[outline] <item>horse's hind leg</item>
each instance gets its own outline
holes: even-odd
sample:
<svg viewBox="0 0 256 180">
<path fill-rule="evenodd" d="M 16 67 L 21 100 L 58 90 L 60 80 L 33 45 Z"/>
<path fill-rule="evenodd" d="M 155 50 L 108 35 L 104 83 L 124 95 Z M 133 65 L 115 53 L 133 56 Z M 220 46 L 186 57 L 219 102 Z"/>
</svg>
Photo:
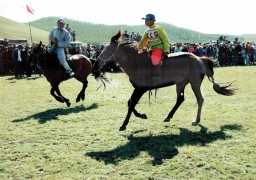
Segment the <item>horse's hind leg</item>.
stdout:
<svg viewBox="0 0 256 180">
<path fill-rule="evenodd" d="M 84 102 L 85 96 L 85 91 L 87 87 L 88 83 L 87 79 L 83 84 L 82 90 L 80 91 L 76 99 L 76 102 L 79 102 L 81 98 Z"/>
<path fill-rule="evenodd" d="M 197 99 L 198 106 L 198 110 L 196 119 L 192 122 L 192 126 L 193 124 L 194 126 L 198 124 L 200 121 L 201 116 L 201 112 L 204 100 L 204 99 L 201 93 L 200 86 L 201 85 L 197 86 L 199 85 L 192 85 L 191 83 L 192 89 Z"/>
<path fill-rule="evenodd" d="M 174 106 L 164 121 L 165 122 L 169 122 L 170 120 L 170 118 L 172 118 L 176 111 L 185 99 L 184 96 L 185 85 L 186 86 L 188 82 L 185 82 L 184 80 L 184 82 L 177 84 L 176 87 L 177 98 L 175 106 Z"/>
<path fill-rule="evenodd" d="M 61 93 L 58 86 L 55 88 L 56 93 L 62 98 L 68 107 L 70 107 L 71 103 L 70 103 L 69 99 L 65 98 Z"/>
</svg>

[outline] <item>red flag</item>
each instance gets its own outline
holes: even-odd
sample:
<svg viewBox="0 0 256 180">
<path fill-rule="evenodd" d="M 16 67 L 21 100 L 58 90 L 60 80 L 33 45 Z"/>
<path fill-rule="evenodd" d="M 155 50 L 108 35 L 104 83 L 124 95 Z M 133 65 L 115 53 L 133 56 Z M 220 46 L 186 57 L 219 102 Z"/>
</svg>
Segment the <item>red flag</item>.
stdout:
<svg viewBox="0 0 256 180">
<path fill-rule="evenodd" d="M 33 16 L 34 14 L 34 10 L 30 7 L 27 5 L 26 4 L 27 12 L 32 14 Z"/>
</svg>

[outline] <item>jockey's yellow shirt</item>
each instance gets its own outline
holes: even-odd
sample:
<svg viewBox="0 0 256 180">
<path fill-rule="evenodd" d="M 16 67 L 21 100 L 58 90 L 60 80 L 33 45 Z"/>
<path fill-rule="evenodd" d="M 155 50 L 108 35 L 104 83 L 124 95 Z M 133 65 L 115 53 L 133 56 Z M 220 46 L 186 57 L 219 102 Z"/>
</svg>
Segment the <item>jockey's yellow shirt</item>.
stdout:
<svg viewBox="0 0 256 180">
<path fill-rule="evenodd" d="M 147 28 L 142 38 L 138 44 L 139 49 L 142 49 L 145 48 L 148 44 L 150 52 L 151 51 L 157 49 L 162 49 L 164 52 L 169 53 L 170 53 L 170 43 L 167 35 L 163 27 L 153 24 L 152 26 Z"/>
</svg>

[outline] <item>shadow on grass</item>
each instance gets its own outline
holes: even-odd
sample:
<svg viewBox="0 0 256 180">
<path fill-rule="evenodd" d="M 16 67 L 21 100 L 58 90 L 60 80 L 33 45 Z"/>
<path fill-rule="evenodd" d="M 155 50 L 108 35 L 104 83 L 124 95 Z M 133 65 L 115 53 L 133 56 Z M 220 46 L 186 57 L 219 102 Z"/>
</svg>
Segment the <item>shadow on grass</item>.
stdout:
<svg viewBox="0 0 256 180">
<path fill-rule="evenodd" d="M 163 159 L 171 159 L 179 153 L 177 147 L 180 147 L 186 145 L 204 146 L 208 143 L 211 143 L 217 140 L 224 140 L 232 137 L 225 134 L 224 130 L 228 129 L 231 130 L 239 130 L 243 127 L 240 125 L 235 125 L 229 125 L 221 126 L 219 131 L 211 132 L 207 132 L 207 128 L 201 125 L 199 125 L 201 129 L 199 132 L 194 132 L 187 130 L 189 129 L 180 128 L 180 135 L 168 135 L 152 136 L 152 135 L 144 137 L 134 137 L 133 134 L 128 137 L 129 142 L 126 144 L 109 151 L 91 152 L 86 153 L 85 156 L 89 156 L 99 161 L 104 161 L 105 164 L 116 164 L 122 160 L 130 160 L 134 158 L 140 154 L 140 152 L 144 151 L 148 152 L 149 155 L 153 157 L 152 165 L 158 165 L 163 163 Z"/>
<path fill-rule="evenodd" d="M 44 78 L 44 76 L 41 76 L 37 75 L 39 76 L 29 77 L 25 79 L 28 80 L 35 80 L 40 78 Z"/>
<path fill-rule="evenodd" d="M 61 115 L 66 115 L 74 113 L 79 113 L 81 111 L 86 111 L 94 109 L 95 109 L 99 106 L 95 103 L 94 102 L 91 106 L 87 107 L 85 107 L 82 105 L 76 107 L 64 109 L 62 108 L 50 109 L 43 112 L 40 112 L 22 119 L 18 119 L 11 121 L 14 122 L 21 122 L 26 121 L 32 119 L 38 119 L 39 123 L 46 123 L 48 121 L 54 120 L 58 120 L 58 116 Z"/>
<path fill-rule="evenodd" d="M 29 77 L 24 76 L 16 78 L 17 77 L 13 76 L 6 79 L 7 80 L 34 80 L 45 77 L 43 76 L 35 76 L 31 77 L 33 76 Z"/>
</svg>

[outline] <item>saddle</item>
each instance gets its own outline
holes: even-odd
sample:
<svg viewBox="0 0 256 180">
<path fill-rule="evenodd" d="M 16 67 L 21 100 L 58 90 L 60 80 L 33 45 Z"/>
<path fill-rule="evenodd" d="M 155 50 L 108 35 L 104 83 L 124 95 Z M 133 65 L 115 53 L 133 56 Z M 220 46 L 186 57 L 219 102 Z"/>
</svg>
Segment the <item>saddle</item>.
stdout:
<svg viewBox="0 0 256 180">
<path fill-rule="evenodd" d="M 47 63 L 47 68 L 56 69 L 60 68 L 63 69 L 64 74 L 66 74 L 66 71 L 62 65 L 61 65 L 57 56 L 57 53 L 56 52 L 47 53 L 49 54 L 47 55 L 51 57 L 48 58 L 50 62 Z M 66 57 L 66 60 L 69 65 L 71 69 L 74 69 L 74 62 L 72 56 L 70 56 L 66 54 L 65 53 Z"/>
</svg>

